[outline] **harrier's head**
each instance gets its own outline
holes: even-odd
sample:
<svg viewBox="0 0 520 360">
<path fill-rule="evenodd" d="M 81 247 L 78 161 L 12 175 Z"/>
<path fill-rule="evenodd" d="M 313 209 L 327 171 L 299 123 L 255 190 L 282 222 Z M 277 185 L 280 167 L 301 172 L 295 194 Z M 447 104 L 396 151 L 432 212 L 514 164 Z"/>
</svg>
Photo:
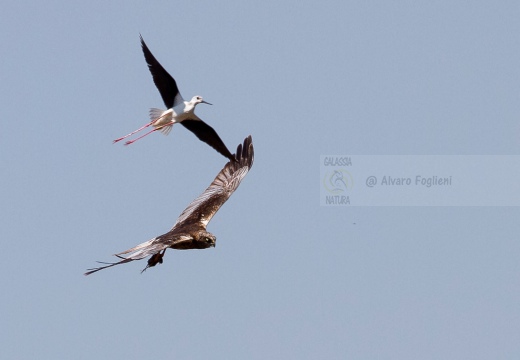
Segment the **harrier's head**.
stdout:
<svg viewBox="0 0 520 360">
<path fill-rule="evenodd" d="M 211 247 L 215 247 L 216 243 L 216 237 L 212 234 L 206 231 L 200 230 L 202 231 L 197 232 L 196 236 L 194 238 L 194 242 L 197 248 L 202 249 L 203 249 Z"/>
</svg>

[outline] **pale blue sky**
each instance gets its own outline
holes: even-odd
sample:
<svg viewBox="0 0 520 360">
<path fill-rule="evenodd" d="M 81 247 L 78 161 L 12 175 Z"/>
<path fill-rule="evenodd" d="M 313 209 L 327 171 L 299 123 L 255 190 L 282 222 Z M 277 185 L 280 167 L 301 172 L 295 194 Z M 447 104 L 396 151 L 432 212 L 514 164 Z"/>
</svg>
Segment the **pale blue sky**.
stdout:
<svg viewBox="0 0 520 360">
<path fill-rule="evenodd" d="M 2 60 L 0 84 L 2 128 L 0 132 L 0 162 L 2 169 L 0 232 L 4 256 L 0 264 L 1 352 L 6 359 L 346 359 L 511 359 L 520 357 L 520 241 L 519 207 L 319 207 L 319 158 L 327 154 L 391 155 L 520 155 L 520 6 L 518 2 L 410 1 L 289 1 L 263 2 L 203 1 L 4 1 L 0 15 Z M 127 148 L 111 141 L 147 122 L 149 107 L 163 107 L 139 47 L 140 32 L 156 57 L 176 79 L 185 98 L 200 94 L 214 106 L 199 106 L 196 113 L 214 127 L 231 150 L 251 133 L 255 147 L 255 164 L 239 188 L 207 227 L 217 238 L 217 247 L 202 251 L 168 251 L 163 264 L 140 275 L 144 261 L 127 264 L 86 277 L 81 274 L 98 260 L 111 261 L 111 255 L 168 231 L 181 211 L 208 186 L 226 160 L 182 127 L 174 127 L 169 137 L 156 133 Z"/>
</svg>

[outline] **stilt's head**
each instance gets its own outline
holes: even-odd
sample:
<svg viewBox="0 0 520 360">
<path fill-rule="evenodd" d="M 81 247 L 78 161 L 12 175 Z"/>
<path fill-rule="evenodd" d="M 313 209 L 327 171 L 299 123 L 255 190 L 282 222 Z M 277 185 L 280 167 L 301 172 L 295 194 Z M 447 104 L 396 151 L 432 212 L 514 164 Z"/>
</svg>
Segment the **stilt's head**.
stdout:
<svg viewBox="0 0 520 360">
<path fill-rule="evenodd" d="M 198 96 L 194 96 L 191 100 L 191 104 L 192 102 L 194 106 L 200 103 L 204 103 L 209 105 L 213 105 L 212 104 L 206 101 L 204 101 L 202 97 L 197 95 Z"/>
</svg>

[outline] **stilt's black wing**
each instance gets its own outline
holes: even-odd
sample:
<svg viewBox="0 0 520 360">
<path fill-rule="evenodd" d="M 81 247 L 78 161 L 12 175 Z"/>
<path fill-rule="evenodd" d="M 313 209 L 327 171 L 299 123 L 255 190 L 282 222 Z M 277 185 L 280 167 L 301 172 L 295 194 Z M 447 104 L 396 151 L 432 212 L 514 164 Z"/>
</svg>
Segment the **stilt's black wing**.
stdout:
<svg viewBox="0 0 520 360">
<path fill-rule="evenodd" d="M 201 120 L 184 120 L 180 123 L 183 125 L 189 130 L 195 134 L 201 141 L 205 142 L 231 161 L 235 161 L 235 157 L 229 151 L 219 136 L 213 128 Z"/>
<path fill-rule="evenodd" d="M 152 75 L 154 82 L 160 93 L 165 105 L 169 109 L 184 101 L 180 93 L 175 80 L 162 66 L 156 59 L 148 48 L 141 35 L 140 37 L 142 48 L 148 67 Z"/>
</svg>

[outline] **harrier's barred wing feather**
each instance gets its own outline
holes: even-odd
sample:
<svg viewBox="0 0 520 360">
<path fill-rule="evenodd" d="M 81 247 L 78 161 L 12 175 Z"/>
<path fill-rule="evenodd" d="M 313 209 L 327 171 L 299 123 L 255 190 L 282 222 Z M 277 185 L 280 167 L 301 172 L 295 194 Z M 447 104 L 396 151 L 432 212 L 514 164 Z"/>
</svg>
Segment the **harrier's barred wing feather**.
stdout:
<svg viewBox="0 0 520 360">
<path fill-rule="evenodd" d="M 169 109 L 184 101 L 180 93 L 175 80 L 163 67 L 156 59 L 149 49 L 141 35 L 140 37 L 142 48 L 148 67 L 152 75 L 154 82 L 160 93 L 165 105 Z"/>
<path fill-rule="evenodd" d="M 115 255 L 117 256 L 125 254 L 131 254 L 124 258 L 140 259 L 156 253 L 164 249 L 173 245 L 178 245 L 183 242 L 191 240 L 190 236 L 185 235 L 165 236 L 168 234 L 165 234 L 138 245 L 133 248 L 124 251 Z"/>
<path fill-rule="evenodd" d="M 84 275 L 89 275 L 100 270 L 136 260 L 140 260 L 157 253 L 173 245 L 179 244 L 185 241 L 191 240 L 191 237 L 184 235 L 180 235 L 176 236 L 171 236 L 166 238 L 162 236 L 157 237 L 140 244 L 132 248 L 113 255 L 123 260 L 113 263 L 105 263 L 106 265 L 101 267 L 89 269 Z M 124 254 L 130 254 L 126 257 L 120 256 Z"/>
<path fill-rule="evenodd" d="M 209 187 L 186 208 L 180 215 L 172 229 L 189 224 L 201 222 L 205 228 L 213 216 L 237 188 L 244 177 L 245 177 L 252 165 L 254 160 L 254 150 L 251 135 L 244 140 L 243 146 L 241 143 L 237 148 L 236 156 L 236 161 L 229 161 L 219 173 Z"/>
<path fill-rule="evenodd" d="M 89 270 L 85 273 L 83 274 L 86 276 L 101 270 L 104 269 L 121 264 L 129 262 L 135 260 L 133 259 L 124 259 L 118 262 L 112 263 L 97 262 L 99 263 L 106 264 L 109 264 L 101 267 L 86 269 Z"/>
</svg>

